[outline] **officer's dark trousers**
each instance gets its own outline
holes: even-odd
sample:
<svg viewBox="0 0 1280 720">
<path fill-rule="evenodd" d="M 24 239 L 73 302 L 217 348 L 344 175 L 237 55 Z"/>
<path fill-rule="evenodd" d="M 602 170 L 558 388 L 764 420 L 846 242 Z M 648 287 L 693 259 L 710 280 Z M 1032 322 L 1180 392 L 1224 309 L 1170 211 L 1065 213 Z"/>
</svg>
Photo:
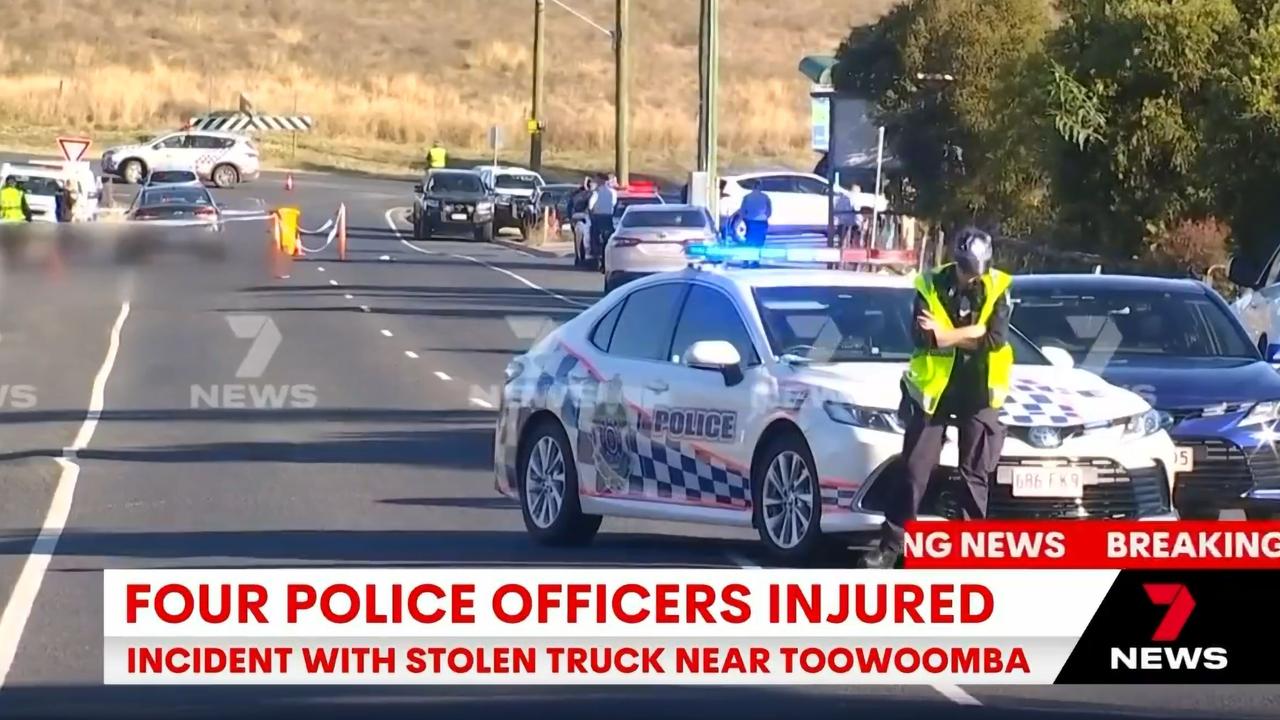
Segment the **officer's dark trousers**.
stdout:
<svg viewBox="0 0 1280 720">
<path fill-rule="evenodd" d="M 768 220 L 747 220 L 744 222 L 746 231 L 745 241 L 747 246 L 762 247 L 765 243 L 768 231 Z"/>
<path fill-rule="evenodd" d="M 916 518 L 920 503 L 928 487 L 931 476 L 938 464 L 948 424 L 957 427 L 960 483 L 955 487 L 966 520 L 984 518 L 987 514 L 989 476 L 996 470 L 1003 443 L 1005 431 L 998 419 L 999 411 L 988 407 L 970 415 L 944 417 L 940 415 L 929 417 L 908 400 L 904 405 L 911 408 L 904 439 L 903 454 L 903 472 L 889 496 L 882 540 L 882 549 L 901 553 L 905 523 Z"/>
<path fill-rule="evenodd" d="M 590 235 L 593 257 L 598 263 L 603 263 L 603 247 L 614 231 L 613 215 L 593 213 L 590 216 Z"/>
</svg>

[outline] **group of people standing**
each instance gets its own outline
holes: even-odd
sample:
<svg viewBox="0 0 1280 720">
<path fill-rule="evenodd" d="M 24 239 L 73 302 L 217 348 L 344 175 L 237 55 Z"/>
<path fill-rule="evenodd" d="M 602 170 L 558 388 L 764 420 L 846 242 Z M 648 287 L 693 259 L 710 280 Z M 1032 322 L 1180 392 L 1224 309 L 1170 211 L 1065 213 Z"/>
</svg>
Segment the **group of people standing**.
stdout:
<svg viewBox="0 0 1280 720">
<path fill-rule="evenodd" d="M 616 177 L 606 173 L 600 173 L 593 177 L 586 177 L 578 189 L 570 196 L 568 204 L 571 218 L 585 217 L 589 224 L 589 241 L 591 249 L 591 256 L 599 268 L 603 268 L 603 250 L 604 244 L 614 231 L 614 215 L 617 204 L 618 184 Z"/>
</svg>

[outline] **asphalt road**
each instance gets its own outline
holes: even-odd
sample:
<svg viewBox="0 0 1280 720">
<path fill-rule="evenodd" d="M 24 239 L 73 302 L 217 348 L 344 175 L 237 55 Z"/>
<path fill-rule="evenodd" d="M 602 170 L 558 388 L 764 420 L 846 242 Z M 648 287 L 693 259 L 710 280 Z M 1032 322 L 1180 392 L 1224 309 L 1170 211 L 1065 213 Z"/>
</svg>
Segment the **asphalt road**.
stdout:
<svg viewBox="0 0 1280 720">
<path fill-rule="evenodd" d="M 126 264 L 113 257 L 113 240 L 98 238 L 59 259 L 7 264 L 0 289 L 0 388 L 22 384 L 29 392 L 0 396 L 0 646 L 17 648 L 0 693 L 0 712 L 16 717 L 208 717 L 272 715 L 296 709 L 320 718 L 379 712 L 379 716 L 686 717 L 1064 718 L 1113 716 L 1260 717 L 1280 714 L 1275 687 L 901 688 L 682 689 L 678 688 L 324 688 L 138 689 L 101 686 L 102 568 L 485 565 L 729 567 L 760 562 L 750 533 L 641 521 L 608 520 L 596 543 L 583 551 L 547 551 L 526 541 L 518 510 L 491 491 L 492 408 L 506 361 L 551 324 L 565 320 L 598 297 L 599 275 L 573 269 L 569 260 L 534 256 L 507 247 L 448 241 L 413 244 L 398 216 L 409 197 L 410 182 L 299 173 L 289 194 L 275 173 L 255 183 L 217 195 L 234 208 L 297 204 L 307 227 L 318 226 L 344 201 L 349 211 L 350 258 L 338 264 L 331 251 L 293 264 L 289 279 L 275 280 L 264 262 L 265 230 L 261 221 L 237 221 L 225 233 L 230 255 L 221 263 L 173 253 Z M 269 317 L 281 334 L 278 349 L 256 378 L 236 377 L 252 342 L 236 336 L 226 318 L 239 314 Z M 35 592 L 28 557 L 42 525 L 67 513 L 59 543 Z M 248 408 L 226 385 L 273 387 L 291 402 L 279 409 Z M 73 498 L 65 490 L 68 462 L 76 467 Z M 101 391 L 101 412 L 91 412 L 96 379 Z"/>
</svg>

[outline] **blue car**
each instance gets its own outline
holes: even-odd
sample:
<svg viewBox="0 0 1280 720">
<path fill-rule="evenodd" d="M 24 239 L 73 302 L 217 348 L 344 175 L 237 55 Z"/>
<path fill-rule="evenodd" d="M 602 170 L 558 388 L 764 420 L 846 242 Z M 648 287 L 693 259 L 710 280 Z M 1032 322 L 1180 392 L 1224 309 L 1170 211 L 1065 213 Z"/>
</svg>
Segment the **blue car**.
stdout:
<svg viewBox="0 0 1280 720">
<path fill-rule="evenodd" d="M 1280 514 L 1280 456 L 1278 452 L 1280 408 L 1280 374 L 1266 362 L 1222 297 L 1199 281 L 1135 276 L 1081 275 L 1029 275 L 1014 279 L 1012 323 L 1042 348 L 1059 347 L 1071 355 L 1077 365 L 1147 398 L 1161 414 L 1180 452 L 1173 504 L 1184 519 L 1216 519 L 1223 510 L 1243 511 L 1249 519 L 1271 519 Z"/>
</svg>

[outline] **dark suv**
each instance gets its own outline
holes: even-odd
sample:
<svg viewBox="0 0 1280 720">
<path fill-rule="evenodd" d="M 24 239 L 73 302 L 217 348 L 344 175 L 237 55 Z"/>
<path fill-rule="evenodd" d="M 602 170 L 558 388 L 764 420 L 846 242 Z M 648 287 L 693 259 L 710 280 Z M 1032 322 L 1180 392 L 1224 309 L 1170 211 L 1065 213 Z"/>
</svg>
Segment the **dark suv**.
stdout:
<svg viewBox="0 0 1280 720">
<path fill-rule="evenodd" d="M 457 237 L 474 237 L 476 241 L 491 242 L 494 236 L 494 207 L 493 196 L 486 188 L 479 175 L 471 170 L 430 170 L 423 182 L 415 185 L 415 200 L 411 215 L 416 240 L 428 240 L 438 236 Z"/>
</svg>

